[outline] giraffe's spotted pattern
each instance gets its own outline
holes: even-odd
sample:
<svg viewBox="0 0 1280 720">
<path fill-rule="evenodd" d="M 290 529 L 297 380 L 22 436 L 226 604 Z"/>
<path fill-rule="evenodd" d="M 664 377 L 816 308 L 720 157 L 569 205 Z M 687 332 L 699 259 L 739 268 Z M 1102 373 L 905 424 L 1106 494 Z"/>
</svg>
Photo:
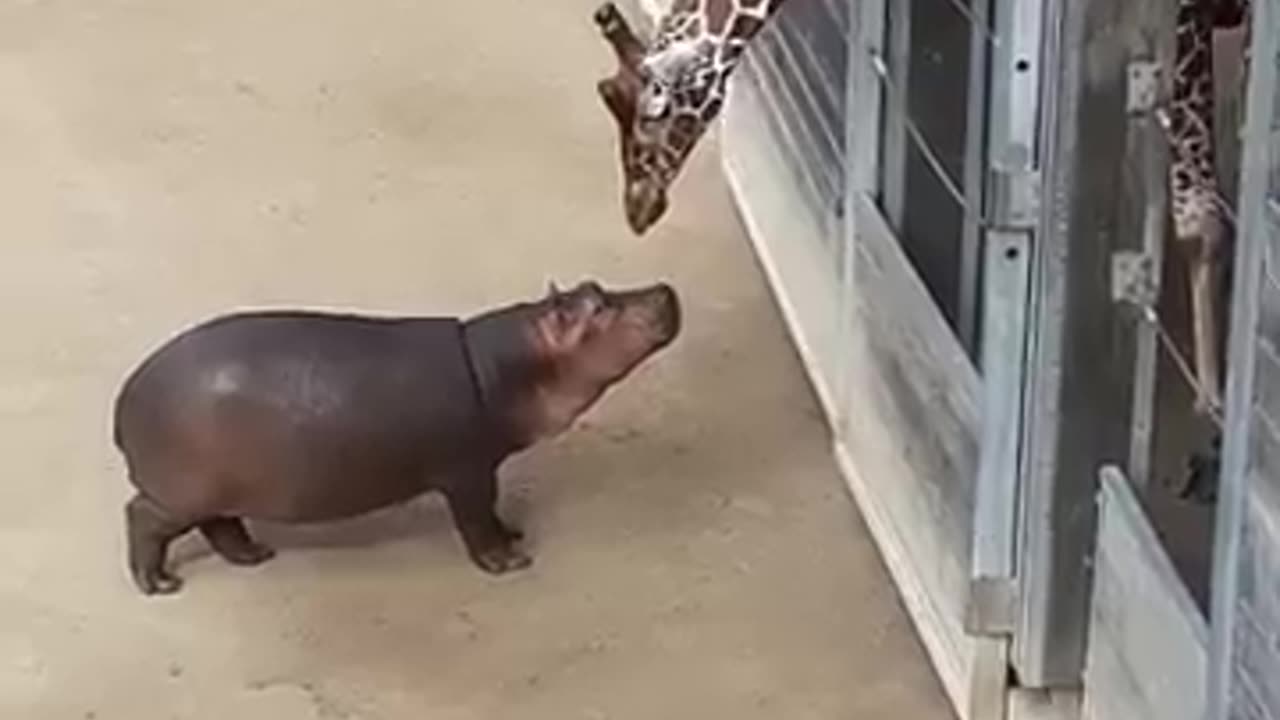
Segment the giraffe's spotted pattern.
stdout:
<svg viewBox="0 0 1280 720">
<path fill-rule="evenodd" d="M 679 174 L 688 155 L 723 107 L 727 90 L 727 82 L 752 37 L 761 30 L 783 0 L 676 0 L 669 12 L 659 20 L 655 36 L 639 65 L 644 84 L 637 103 L 639 111 L 624 143 L 624 171 L 630 183 L 648 183 L 664 192 Z"/>
<path fill-rule="evenodd" d="M 1236 26 L 1248 16 L 1248 0 L 1180 0 L 1178 7 L 1176 51 L 1173 79 L 1173 99 L 1168 114 L 1172 159 L 1170 170 L 1170 190 L 1175 236 L 1180 240 L 1216 243 L 1222 235 L 1224 218 L 1214 160 L 1214 74 L 1212 50 L 1214 28 Z"/>
</svg>

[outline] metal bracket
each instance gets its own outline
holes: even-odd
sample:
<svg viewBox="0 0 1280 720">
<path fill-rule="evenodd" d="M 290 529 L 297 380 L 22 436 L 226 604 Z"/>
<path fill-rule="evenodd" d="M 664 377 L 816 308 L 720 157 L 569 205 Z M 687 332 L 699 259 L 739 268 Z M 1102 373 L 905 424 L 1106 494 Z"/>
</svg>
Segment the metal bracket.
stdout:
<svg viewBox="0 0 1280 720">
<path fill-rule="evenodd" d="M 1016 581 L 1012 578 L 996 577 L 978 577 L 970 581 L 968 601 L 965 609 L 964 628 L 966 633 L 973 636 L 995 637 L 1011 635 L 1015 631 L 1019 604 Z"/>
<path fill-rule="evenodd" d="M 1111 294 L 1113 302 L 1123 302 L 1146 308 L 1154 306 L 1158 300 L 1159 280 L 1155 272 L 1155 262 L 1151 255 L 1140 251 L 1118 251 L 1112 254 L 1111 273 Z"/>
<path fill-rule="evenodd" d="M 1127 68 L 1127 86 L 1126 111 L 1131 114 L 1145 114 L 1154 110 L 1158 102 L 1160 91 L 1160 78 L 1162 69 L 1159 63 L 1152 61 L 1135 61 L 1130 63 Z"/>
<path fill-rule="evenodd" d="M 992 229 L 1033 231 L 1036 227 L 1039 219 L 1041 206 L 1041 175 L 1039 170 L 1007 170 L 995 169 L 990 173 L 989 188 L 989 219 Z"/>
</svg>

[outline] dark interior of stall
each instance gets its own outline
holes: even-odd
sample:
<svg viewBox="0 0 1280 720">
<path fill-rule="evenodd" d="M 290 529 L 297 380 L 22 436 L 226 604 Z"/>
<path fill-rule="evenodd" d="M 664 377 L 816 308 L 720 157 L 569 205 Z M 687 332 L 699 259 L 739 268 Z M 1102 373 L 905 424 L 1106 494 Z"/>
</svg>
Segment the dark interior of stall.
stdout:
<svg viewBox="0 0 1280 720">
<path fill-rule="evenodd" d="M 966 0 L 910 0 L 887 3 L 883 131 L 880 164 L 880 205 L 907 255 L 949 325 L 956 331 L 975 365 L 980 357 L 977 340 L 980 311 L 977 300 L 981 269 L 978 232 L 972 230 L 982 213 L 970 165 L 968 116 L 973 30 Z"/>
</svg>

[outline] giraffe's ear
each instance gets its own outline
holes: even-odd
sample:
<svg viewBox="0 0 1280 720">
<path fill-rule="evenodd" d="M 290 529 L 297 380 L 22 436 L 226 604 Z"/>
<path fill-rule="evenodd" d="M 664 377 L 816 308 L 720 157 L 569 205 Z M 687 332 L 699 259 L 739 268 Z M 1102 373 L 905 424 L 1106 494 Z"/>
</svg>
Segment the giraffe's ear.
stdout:
<svg viewBox="0 0 1280 720">
<path fill-rule="evenodd" d="M 630 125 L 634 115 L 634 98 L 626 92 L 616 78 L 604 78 L 597 83 L 597 91 L 603 102 L 618 123 L 624 127 Z"/>
</svg>

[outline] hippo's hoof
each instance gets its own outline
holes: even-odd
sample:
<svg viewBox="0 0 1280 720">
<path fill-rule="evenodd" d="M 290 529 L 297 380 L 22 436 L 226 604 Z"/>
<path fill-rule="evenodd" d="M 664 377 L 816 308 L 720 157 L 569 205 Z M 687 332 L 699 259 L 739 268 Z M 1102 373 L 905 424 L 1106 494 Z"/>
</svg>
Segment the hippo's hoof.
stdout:
<svg viewBox="0 0 1280 720">
<path fill-rule="evenodd" d="M 213 518 L 200 524 L 199 528 L 206 537 L 216 552 L 231 564 L 243 566 L 252 566 L 261 564 L 275 556 L 274 550 L 253 540 L 240 518 Z"/>
<path fill-rule="evenodd" d="M 500 522 L 500 529 L 504 537 L 510 542 L 517 542 L 524 539 L 524 535 L 523 531 L 504 522 Z"/>
<path fill-rule="evenodd" d="M 134 573 L 135 584 L 144 595 L 170 595 L 175 594 L 181 589 L 183 584 L 181 578 L 162 570 L 140 571 Z"/>
<path fill-rule="evenodd" d="M 613 2 L 605 2 L 598 8 L 594 14 L 594 21 L 602 31 L 608 32 L 616 28 L 620 23 L 622 19 L 620 11 Z"/>
<path fill-rule="evenodd" d="M 223 553 L 224 560 L 232 564 L 242 566 L 255 566 L 266 562 L 275 556 L 275 550 L 265 545 L 257 543 L 252 543 L 235 549 L 234 551 Z"/>
<path fill-rule="evenodd" d="M 528 555 L 512 546 L 501 546 L 476 553 L 473 557 L 475 564 L 486 572 L 495 575 L 499 575 L 531 567 L 532 560 Z"/>
</svg>

